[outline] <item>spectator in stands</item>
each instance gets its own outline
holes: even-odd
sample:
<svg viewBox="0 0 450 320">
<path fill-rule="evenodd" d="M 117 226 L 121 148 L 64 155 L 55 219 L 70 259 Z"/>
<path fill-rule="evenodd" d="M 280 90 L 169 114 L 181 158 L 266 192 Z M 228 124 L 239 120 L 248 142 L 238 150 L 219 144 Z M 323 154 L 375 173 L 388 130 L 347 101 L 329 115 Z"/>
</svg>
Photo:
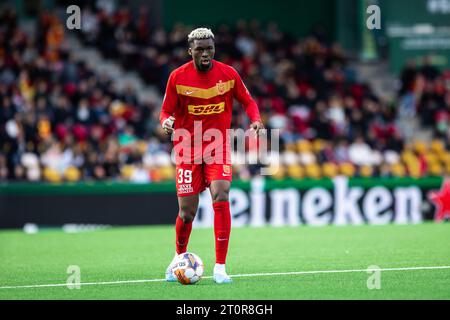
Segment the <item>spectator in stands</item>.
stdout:
<svg viewBox="0 0 450 320">
<path fill-rule="evenodd" d="M 76 61 L 64 42 L 64 31 L 55 15 L 44 13 L 39 19 L 36 38 L 31 38 L 19 28 L 14 10 L 5 10 L 0 16 L 0 180 L 35 181 L 129 179 L 142 182 L 157 181 L 174 178 L 169 159 L 171 141 L 163 134 L 158 121 L 158 103 L 154 101 L 140 101 L 134 88 L 126 86 L 124 90 L 117 90 L 115 80 L 94 71 L 86 62 Z M 348 68 L 346 55 L 338 44 L 326 44 L 321 29 L 304 39 L 297 39 L 281 31 L 274 22 L 265 26 L 256 21 L 240 21 L 234 26 L 222 25 L 217 28 L 216 37 L 220 60 L 234 66 L 243 76 L 245 83 L 254 94 L 268 127 L 281 130 L 282 152 L 289 151 L 293 166 L 326 164 L 335 171 L 333 164 L 351 163 L 358 166 L 378 166 L 377 172 L 383 176 L 391 174 L 390 166 L 400 162 L 400 155 L 405 149 L 404 136 L 395 123 L 398 117 L 419 115 L 426 127 L 433 128 L 436 136 L 450 142 L 450 77 L 433 67 L 428 57 L 420 67 L 409 61 L 401 76 L 402 84 L 399 100 L 399 109 L 387 105 L 378 98 L 367 84 L 357 82 L 354 72 Z M 112 2 L 99 0 L 93 4 L 85 2 L 80 37 L 87 45 L 96 46 L 106 59 L 112 59 L 129 70 L 134 70 L 162 94 L 170 71 L 188 59 L 184 42 L 189 28 L 179 23 L 168 31 L 147 26 L 148 11 L 141 9 L 136 17 L 128 8 L 116 8 Z M 232 114 L 234 126 L 247 127 L 240 107 L 236 107 Z M 235 173 L 243 179 L 250 178 L 254 168 L 241 167 Z M 299 148 L 299 142 L 307 142 Z"/>
</svg>

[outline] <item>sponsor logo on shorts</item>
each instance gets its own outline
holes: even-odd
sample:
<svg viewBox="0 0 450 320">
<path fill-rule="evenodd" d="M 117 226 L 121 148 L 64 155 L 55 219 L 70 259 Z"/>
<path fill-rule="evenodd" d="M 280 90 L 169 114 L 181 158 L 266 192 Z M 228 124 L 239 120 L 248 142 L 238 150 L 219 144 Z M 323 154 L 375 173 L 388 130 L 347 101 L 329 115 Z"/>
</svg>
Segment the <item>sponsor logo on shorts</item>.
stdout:
<svg viewBox="0 0 450 320">
<path fill-rule="evenodd" d="M 229 165 L 223 165 L 223 171 L 222 175 L 225 176 L 230 176 L 231 174 L 231 166 Z"/>
<path fill-rule="evenodd" d="M 178 194 L 182 194 L 191 193 L 193 192 L 193 188 L 191 184 L 182 184 L 178 186 Z"/>
</svg>

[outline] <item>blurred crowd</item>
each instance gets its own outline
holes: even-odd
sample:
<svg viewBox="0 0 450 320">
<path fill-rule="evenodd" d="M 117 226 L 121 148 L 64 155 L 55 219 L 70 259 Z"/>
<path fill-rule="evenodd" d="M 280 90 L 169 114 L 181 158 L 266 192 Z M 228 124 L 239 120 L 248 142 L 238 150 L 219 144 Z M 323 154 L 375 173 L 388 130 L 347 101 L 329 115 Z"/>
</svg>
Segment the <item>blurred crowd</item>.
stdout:
<svg viewBox="0 0 450 320">
<path fill-rule="evenodd" d="M 214 30 L 216 43 L 216 59 L 231 65 L 240 73 L 249 90 L 258 103 L 263 120 L 268 129 L 280 129 L 282 169 L 274 172 L 274 179 L 331 177 L 341 174 L 349 176 L 411 176 L 415 177 L 450 174 L 450 154 L 449 149 L 450 79 L 448 73 L 442 73 L 427 62 L 420 66 L 409 63 L 401 75 L 402 87 L 397 101 L 389 104 L 376 96 L 367 83 L 360 83 L 355 73 L 348 65 L 346 54 L 337 43 L 328 43 L 323 33 L 314 30 L 308 37 L 300 39 L 280 31 L 275 23 L 263 25 L 256 21 L 239 21 L 235 26 L 221 25 Z M 85 62 L 75 60 L 64 40 L 66 31 L 61 21 L 51 13 L 42 13 L 37 24 L 35 37 L 30 37 L 20 28 L 14 11 L 5 9 L 0 19 L 0 181 L 70 181 L 113 180 L 140 182 L 155 182 L 174 179 L 175 173 L 170 157 L 171 143 L 158 124 L 160 106 L 151 101 L 140 101 L 132 86 L 118 91 L 114 79 L 90 69 Z M 179 24 L 168 31 L 150 26 L 147 12 L 144 8 L 134 16 L 129 9 L 112 7 L 103 0 L 82 8 L 82 27 L 79 35 L 86 46 L 95 46 L 106 59 L 113 59 L 126 70 L 135 70 L 148 84 L 156 86 L 163 96 L 168 76 L 172 70 L 188 60 L 186 38 L 192 27 Z M 434 139 L 431 143 L 406 141 L 396 122 L 402 117 L 419 118 L 422 126 L 433 128 Z M 232 128 L 246 128 L 249 124 L 242 107 L 236 104 L 233 110 Z M 258 170 L 251 166 L 234 166 L 235 178 L 248 179 Z"/>
<path fill-rule="evenodd" d="M 401 82 L 399 105 L 399 112 L 402 118 L 415 118 L 420 119 L 421 125 L 428 128 L 432 128 L 434 136 L 450 142 L 450 70 L 440 72 L 432 63 L 431 56 L 426 56 L 423 59 L 422 65 L 418 65 L 414 59 L 407 62 L 400 76 Z"/>
</svg>

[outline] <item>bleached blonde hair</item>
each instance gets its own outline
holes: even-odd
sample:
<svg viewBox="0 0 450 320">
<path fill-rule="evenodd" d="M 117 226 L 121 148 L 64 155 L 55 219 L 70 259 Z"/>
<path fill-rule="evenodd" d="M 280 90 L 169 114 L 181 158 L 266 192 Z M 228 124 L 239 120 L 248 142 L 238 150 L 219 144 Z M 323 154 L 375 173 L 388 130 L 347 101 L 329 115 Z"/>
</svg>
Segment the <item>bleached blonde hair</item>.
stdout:
<svg viewBox="0 0 450 320">
<path fill-rule="evenodd" d="M 214 35 L 212 31 L 210 29 L 206 28 L 197 28 L 190 32 L 188 36 L 188 43 L 191 44 L 194 40 L 209 39 L 213 39 L 214 41 Z"/>
</svg>

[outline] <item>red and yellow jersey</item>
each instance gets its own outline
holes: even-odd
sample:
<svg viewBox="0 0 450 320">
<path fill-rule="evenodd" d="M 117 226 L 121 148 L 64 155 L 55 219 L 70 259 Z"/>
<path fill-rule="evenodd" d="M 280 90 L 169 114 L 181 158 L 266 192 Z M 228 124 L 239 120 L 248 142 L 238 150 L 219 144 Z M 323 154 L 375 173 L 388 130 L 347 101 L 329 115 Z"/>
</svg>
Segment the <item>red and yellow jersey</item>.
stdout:
<svg viewBox="0 0 450 320">
<path fill-rule="evenodd" d="M 231 123 L 233 103 L 235 97 L 243 106 L 252 123 L 260 119 L 258 108 L 239 75 L 234 68 L 223 63 L 213 60 L 211 69 L 206 72 L 201 72 L 196 69 L 193 61 L 187 63 L 173 71 L 170 76 L 168 82 L 160 116 L 161 125 L 168 117 L 173 116 L 175 120 L 174 126 L 175 130 L 182 128 L 190 132 L 192 136 L 196 133 L 195 139 L 201 138 L 198 134 L 200 131 L 202 134 L 209 129 L 217 129 L 221 132 L 225 143 L 226 130 L 230 129 Z M 202 140 L 203 148 L 209 143 Z M 193 131 L 195 125 L 198 129 Z M 201 124 L 201 131 L 198 130 Z M 174 146 L 178 143 L 174 141 Z"/>
</svg>

